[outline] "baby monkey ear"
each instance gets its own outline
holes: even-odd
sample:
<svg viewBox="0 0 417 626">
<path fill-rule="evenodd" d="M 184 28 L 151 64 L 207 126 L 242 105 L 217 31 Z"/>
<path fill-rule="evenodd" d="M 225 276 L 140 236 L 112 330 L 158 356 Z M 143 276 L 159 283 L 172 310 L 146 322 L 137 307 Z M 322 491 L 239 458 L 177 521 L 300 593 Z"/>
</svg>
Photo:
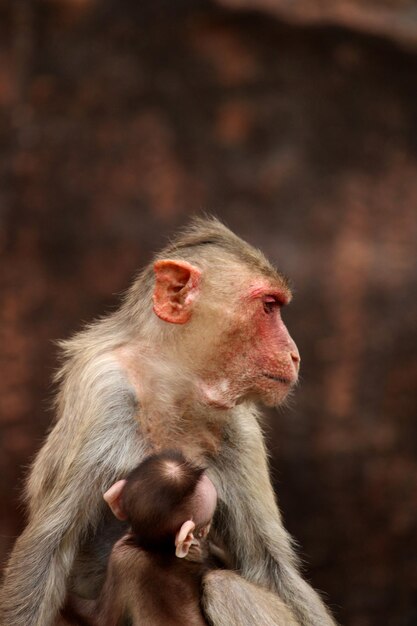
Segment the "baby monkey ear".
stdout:
<svg viewBox="0 0 417 626">
<path fill-rule="evenodd" d="M 193 532 L 195 528 L 195 523 L 189 519 L 188 521 L 184 522 L 177 534 L 175 539 L 176 551 L 176 556 L 179 558 L 183 558 L 188 555 L 189 549 L 191 545 L 194 540 Z"/>
<path fill-rule="evenodd" d="M 198 268 L 184 261 L 167 259 L 165 260 L 159 260 L 154 263 L 155 285 L 153 296 L 153 309 L 156 315 L 161 319 L 169 323 L 182 324 L 186 323 L 190 319 L 192 312 L 192 305 L 199 292 L 201 272 Z"/>
<path fill-rule="evenodd" d="M 127 518 L 126 514 L 125 514 L 121 505 L 121 499 L 124 488 L 126 484 L 126 480 L 123 479 L 118 481 L 114 484 L 103 494 L 103 498 L 109 506 L 116 518 L 122 521 L 126 520 Z"/>
</svg>

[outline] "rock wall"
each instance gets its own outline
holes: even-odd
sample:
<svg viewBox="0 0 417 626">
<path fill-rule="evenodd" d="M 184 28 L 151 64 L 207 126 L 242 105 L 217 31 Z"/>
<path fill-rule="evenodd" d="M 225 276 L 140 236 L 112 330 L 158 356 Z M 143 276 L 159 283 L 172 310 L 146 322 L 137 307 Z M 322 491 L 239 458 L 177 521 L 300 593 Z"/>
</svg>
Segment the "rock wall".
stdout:
<svg viewBox="0 0 417 626">
<path fill-rule="evenodd" d="M 249 10 L 262 12 L 298 24 L 336 25 L 350 28 L 370 34 L 381 35 L 396 40 L 401 44 L 415 49 L 417 44 L 417 0 L 298 0 L 294 2 L 287 0 L 216 0 L 222 5 L 234 10 Z"/>
</svg>

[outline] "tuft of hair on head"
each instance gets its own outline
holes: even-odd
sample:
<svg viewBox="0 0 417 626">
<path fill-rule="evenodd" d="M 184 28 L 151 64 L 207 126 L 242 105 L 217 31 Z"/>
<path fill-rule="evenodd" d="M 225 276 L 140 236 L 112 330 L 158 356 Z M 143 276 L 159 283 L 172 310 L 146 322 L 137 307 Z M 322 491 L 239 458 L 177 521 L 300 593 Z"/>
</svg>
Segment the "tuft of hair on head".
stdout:
<svg viewBox="0 0 417 626">
<path fill-rule="evenodd" d="M 226 283 L 226 269 L 229 269 L 233 285 L 241 276 L 241 272 L 235 273 L 237 269 L 244 267 L 251 273 L 262 276 L 282 286 L 291 295 L 291 286 L 288 278 L 274 267 L 261 251 L 240 238 L 215 217 L 195 217 L 191 218 L 187 225 L 178 231 L 166 246 L 159 251 L 139 275 L 125 294 L 120 312 L 123 323 L 133 327 L 145 338 L 153 337 L 166 343 L 174 335 L 172 325 L 161 325 L 151 313 L 152 307 L 152 295 L 154 287 L 154 263 L 159 260 L 169 259 L 186 261 L 194 265 L 205 273 L 204 282 L 207 286 L 211 275 L 222 275 L 225 283 L 225 296 L 228 297 L 230 288 Z M 212 286 L 218 297 L 221 293 L 221 285 L 217 279 Z"/>
<path fill-rule="evenodd" d="M 195 503 L 194 495 L 205 468 L 191 462 L 178 450 L 168 450 L 150 456 L 140 463 L 126 478 L 126 483 L 122 496 L 122 507 L 128 518 L 136 544 L 140 547 L 151 552 L 175 554 L 175 536 L 182 523 L 191 516 Z"/>
<path fill-rule="evenodd" d="M 178 231 L 177 235 L 172 239 L 170 244 L 163 249 L 156 258 L 172 258 L 176 256 L 181 257 L 191 255 L 198 249 L 213 248 L 228 254 L 235 259 L 269 278 L 278 279 L 288 287 L 288 279 L 275 268 L 260 250 L 247 243 L 234 233 L 224 224 L 215 217 L 211 216 L 202 217 L 194 216 L 184 228 Z"/>
</svg>

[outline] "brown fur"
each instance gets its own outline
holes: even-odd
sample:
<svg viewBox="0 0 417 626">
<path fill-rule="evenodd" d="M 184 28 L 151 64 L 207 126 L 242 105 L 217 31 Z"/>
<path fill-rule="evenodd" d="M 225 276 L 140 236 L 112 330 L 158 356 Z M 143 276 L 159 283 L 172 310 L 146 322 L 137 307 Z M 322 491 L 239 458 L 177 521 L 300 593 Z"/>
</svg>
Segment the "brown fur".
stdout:
<svg viewBox="0 0 417 626">
<path fill-rule="evenodd" d="M 27 485 L 28 525 L 16 543 L 7 568 L 1 598 L 1 626 L 51 626 L 63 602 L 68 586 L 84 597 L 97 595 L 114 532 L 103 520 L 102 494 L 114 481 L 125 476 L 150 450 L 168 445 L 180 446 L 187 456 L 208 466 L 208 473 L 217 488 L 220 502 L 214 530 L 230 551 L 237 571 L 252 585 L 235 581 L 218 609 L 219 595 L 209 590 L 205 601 L 215 626 L 229 626 L 243 595 L 255 606 L 259 597 L 265 612 L 268 604 L 258 585 L 277 593 L 293 612 L 299 626 L 330 626 L 334 623 L 319 597 L 300 576 L 290 538 L 283 526 L 269 478 L 264 442 L 255 400 L 278 404 L 287 396 L 281 385 L 264 377 L 257 387 L 251 378 L 257 371 L 256 355 L 262 335 L 247 321 L 256 303 L 245 299 L 248 289 L 276 289 L 289 301 L 290 293 L 286 279 L 269 264 L 266 258 L 215 220 L 197 220 L 156 257 L 191 264 L 201 275 L 199 290 L 184 287 L 176 293 L 175 308 L 193 310 L 188 322 L 181 324 L 166 323 L 152 312 L 155 280 L 153 265 L 148 266 L 131 286 L 119 310 L 93 324 L 62 345 L 66 357 L 59 375 L 60 389 L 57 399 L 57 420 L 35 461 Z M 289 355 L 292 348 L 282 323 L 276 337 L 284 337 L 274 362 L 280 380 L 292 366 Z M 275 608 L 271 605 L 269 623 L 274 623 Z M 254 624 L 250 617 L 239 623 L 245 626 Z M 269 350 L 266 345 L 263 359 L 268 364 Z"/>
<path fill-rule="evenodd" d="M 62 614 L 68 626 L 118 626 L 126 622 L 131 626 L 185 626 L 207 626 L 200 607 L 201 588 L 203 576 L 207 569 L 201 560 L 191 561 L 175 557 L 174 552 L 170 555 L 164 554 L 157 555 L 143 550 L 136 545 L 132 535 L 125 535 L 113 548 L 109 561 L 107 576 L 98 601 L 84 601 L 74 597 L 70 598 Z"/>
<path fill-rule="evenodd" d="M 191 463 L 177 450 L 167 450 L 157 455 L 150 455 L 134 469 L 124 480 L 114 485 L 105 495 L 105 500 L 115 515 L 127 519 L 130 525 L 130 531 L 117 541 L 111 552 L 104 585 L 98 601 L 83 601 L 73 596 L 68 598 L 60 617 L 72 626 L 117 626 L 127 620 L 130 626 L 179 626 L 185 623 L 190 626 L 207 626 L 200 607 L 201 588 L 203 576 L 215 560 L 210 553 L 206 534 L 215 509 L 212 487 L 210 495 L 203 467 Z M 194 519 L 198 525 L 176 539 L 185 522 L 189 524 Z M 176 556 L 176 547 L 181 548 L 181 558 Z M 192 538 L 194 543 L 186 543 Z"/>
</svg>

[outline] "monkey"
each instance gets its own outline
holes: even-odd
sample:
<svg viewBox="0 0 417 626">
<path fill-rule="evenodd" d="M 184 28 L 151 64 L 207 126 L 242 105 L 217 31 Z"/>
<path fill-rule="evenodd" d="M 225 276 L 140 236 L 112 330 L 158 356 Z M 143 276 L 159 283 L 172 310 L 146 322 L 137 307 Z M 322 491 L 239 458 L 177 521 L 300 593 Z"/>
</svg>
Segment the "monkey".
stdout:
<svg viewBox="0 0 417 626">
<path fill-rule="evenodd" d="M 282 319 L 281 310 L 293 297 L 288 280 L 263 255 L 214 218 L 195 218 L 136 278 L 117 309 L 62 343 L 64 361 L 58 376 L 57 419 L 34 462 L 26 486 L 28 524 L 16 542 L 6 569 L 1 595 L 1 626 L 52 626 L 68 590 L 81 597 L 98 597 L 104 580 L 106 563 L 114 537 L 125 530 L 115 528 L 103 510 L 102 495 L 116 481 L 125 477 L 145 455 L 177 445 L 186 457 L 204 466 L 217 491 L 219 500 L 212 531 L 230 554 L 235 571 L 210 571 L 203 584 L 203 606 L 214 626 L 233 625 L 234 610 L 245 596 L 254 607 L 266 591 L 275 594 L 288 606 L 300 626 L 330 626 L 336 624 L 322 600 L 301 575 L 290 536 L 284 527 L 270 480 L 258 405 L 276 406 L 283 403 L 297 383 L 300 359 L 298 350 Z M 271 623 L 274 617 L 267 600 L 262 606 Z M 229 610 L 218 598 L 227 589 Z"/>
<path fill-rule="evenodd" d="M 216 489 L 201 467 L 190 462 L 178 451 L 168 450 L 148 457 L 131 472 L 126 479 L 117 481 L 103 496 L 116 518 L 129 521 L 130 529 L 114 546 L 110 555 L 105 582 L 98 601 L 83 601 L 70 597 L 62 612 L 63 626 L 118 626 L 124 619 L 132 626 L 177 626 L 208 626 L 200 604 L 201 589 L 205 576 L 213 569 L 230 567 L 229 560 L 223 550 L 207 539 L 217 502 Z M 260 590 L 268 602 L 269 616 L 263 613 L 261 601 L 254 609 L 248 598 L 239 605 L 230 626 L 246 623 L 286 626 L 297 626 L 297 622 L 282 601 Z M 218 599 L 219 607 L 227 603 L 227 598 L 222 591 Z M 269 621 L 272 606 L 274 621 Z"/>
<path fill-rule="evenodd" d="M 181 452 L 172 449 L 147 457 L 125 479 L 117 481 L 103 496 L 116 518 L 123 521 L 127 519 L 131 528 L 115 543 L 110 555 L 105 582 L 98 601 L 79 601 L 70 599 L 63 612 L 68 624 L 87 622 L 93 626 L 117 626 L 124 619 L 133 626 L 140 626 L 145 623 L 151 626 L 181 626 L 185 623 L 190 626 L 208 626 L 200 608 L 200 589 L 204 573 L 218 564 L 219 550 L 215 551 L 218 559 L 210 558 L 208 535 L 217 502 L 217 493 L 213 484 L 204 472 L 204 468 L 188 461 Z"/>
</svg>

